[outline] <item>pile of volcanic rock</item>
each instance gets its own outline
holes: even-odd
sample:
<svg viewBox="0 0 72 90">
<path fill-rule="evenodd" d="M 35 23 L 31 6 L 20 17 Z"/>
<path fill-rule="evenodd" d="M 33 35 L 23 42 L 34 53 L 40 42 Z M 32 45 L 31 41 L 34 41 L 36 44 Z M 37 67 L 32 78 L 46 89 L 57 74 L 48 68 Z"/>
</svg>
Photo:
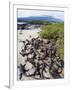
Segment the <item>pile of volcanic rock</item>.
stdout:
<svg viewBox="0 0 72 90">
<path fill-rule="evenodd" d="M 34 79 L 40 79 L 38 80 L 43 79 L 50 79 L 63 78 L 64 76 L 64 69 L 63 71 L 64 67 L 64 61 L 61 59 L 60 58 L 57 54 L 57 49 L 55 43 L 55 41 L 54 40 L 40 39 L 38 36 L 37 38 L 33 38 L 30 40 L 26 39 L 25 41 L 22 41 L 23 45 L 23 47 L 20 52 L 20 55 L 25 59 L 23 59 L 25 63 L 20 63 L 19 67 L 18 65 L 19 72 L 20 70 L 19 79 L 21 80 L 23 76 L 30 77 Z"/>
</svg>

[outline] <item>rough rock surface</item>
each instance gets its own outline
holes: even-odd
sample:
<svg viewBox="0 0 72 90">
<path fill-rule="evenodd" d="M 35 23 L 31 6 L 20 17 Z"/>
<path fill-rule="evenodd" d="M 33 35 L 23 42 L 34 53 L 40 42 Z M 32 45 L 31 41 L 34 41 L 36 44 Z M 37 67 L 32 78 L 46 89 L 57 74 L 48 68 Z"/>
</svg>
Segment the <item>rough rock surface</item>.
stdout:
<svg viewBox="0 0 72 90">
<path fill-rule="evenodd" d="M 25 80 L 40 79 L 54 79 L 63 78 L 64 76 L 64 60 L 61 60 L 59 56 L 58 56 L 56 52 L 57 50 L 56 46 L 55 45 L 55 41 L 53 40 L 41 39 L 38 37 L 36 38 L 31 38 L 29 41 L 28 39 L 24 41 L 21 41 L 21 42 L 23 45 L 21 49 L 20 50 L 19 54 L 21 58 L 17 58 L 21 60 L 20 61 L 18 64 L 18 80 Z"/>
</svg>

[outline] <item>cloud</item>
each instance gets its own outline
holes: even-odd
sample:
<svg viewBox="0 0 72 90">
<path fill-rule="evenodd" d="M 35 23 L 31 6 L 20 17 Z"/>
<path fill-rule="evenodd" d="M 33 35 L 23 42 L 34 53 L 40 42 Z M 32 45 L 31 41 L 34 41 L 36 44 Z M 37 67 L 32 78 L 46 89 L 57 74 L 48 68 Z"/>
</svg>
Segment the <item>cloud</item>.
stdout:
<svg viewBox="0 0 72 90">
<path fill-rule="evenodd" d="M 46 15 L 55 17 L 56 18 L 60 18 L 58 19 L 64 20 L 64 12 L 62 11 L 53 11 L 47 10 L 49 11 L 44 11 L 40 10 L 42 11 L 38 10 L 30 10 L 18 9 L 17 13 L 17 17 L 23 17 L 36 16 Z"/>
</svg>

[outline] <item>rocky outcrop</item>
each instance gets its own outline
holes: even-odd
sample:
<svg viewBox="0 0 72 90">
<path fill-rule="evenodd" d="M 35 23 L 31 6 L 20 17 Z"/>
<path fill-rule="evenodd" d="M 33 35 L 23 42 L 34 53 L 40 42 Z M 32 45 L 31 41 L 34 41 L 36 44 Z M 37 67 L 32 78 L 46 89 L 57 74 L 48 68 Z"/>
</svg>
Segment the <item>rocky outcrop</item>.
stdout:
<svg viewBox="0 0 72 90">
<path fill-rule="evenodd" d="M 55 78 L 53 79 L 62 78 L 65 76 L 63 74 L 64 70 L 63 72 L 64 68 L 64 60 L 61 60 L 59 56 L 58 56 L 56 52 L 57 50 L 55 43 L 55 42 L 54 40 L 40 39 L 38 36 L 37 38 L 33 38 L 30 40 L 26 39 L 28 40 L 22 41 L 22 42 L 24 46 L 23 47 L 20 52 L 20 55 L 25 59 L 21 59 L 23 60 L 23 64 L 21 60 L 21 62 L 18 66 L 19 74 L 20 72 L 19 76 L 19 80 L 22 80 L 22 77 L 29 77 L 28 79 L 32 78 L 33 79 L 39 79 L 37 80 L 42 79 L 51 79 Z"/>
</svg>

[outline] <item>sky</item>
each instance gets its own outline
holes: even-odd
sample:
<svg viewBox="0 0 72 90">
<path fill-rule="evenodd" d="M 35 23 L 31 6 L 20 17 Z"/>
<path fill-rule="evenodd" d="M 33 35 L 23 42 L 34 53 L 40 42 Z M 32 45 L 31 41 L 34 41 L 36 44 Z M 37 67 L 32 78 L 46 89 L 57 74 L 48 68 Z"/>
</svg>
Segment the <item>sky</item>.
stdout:
<svg viewBox="0 0 72 90">
<path fill-rule="evenodd" d="M 45 15 L 43 16 L 47 15 L 45 16 L 49 15 L 47 16 L 52 16 L 59 19 L 64 20 L 64 12 L 62 11 L 53 11 L 55 10 L 51 11 L 53 10 L 44 11 L 40 10 L 42 11 L 38 10 L 28 10 L 22 9 L 18 9 L 17 13 L 17 17 L 23 17 L 36 16 L 40 16 Z"/>
</svg>

